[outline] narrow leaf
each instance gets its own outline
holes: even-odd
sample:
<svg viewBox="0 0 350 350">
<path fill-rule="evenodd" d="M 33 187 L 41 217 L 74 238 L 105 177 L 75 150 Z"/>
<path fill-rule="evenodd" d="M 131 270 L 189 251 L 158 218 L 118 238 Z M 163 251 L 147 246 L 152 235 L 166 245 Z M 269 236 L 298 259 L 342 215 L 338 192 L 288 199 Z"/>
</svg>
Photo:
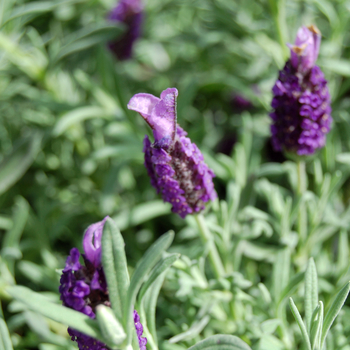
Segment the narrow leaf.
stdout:
<svg viewBox="0 0 350 350">
<path fill-rule="evenodd" d="M 58 5 L 51 1 L 36 1 L 20 6 L 16 6 L 14 10 L 6 20 L 4 24 L 16 18 L 21 17 L 27 15 L 38 15 L 52 10 Z"/>
<path fill-rule="evenodd" d="M 142 287 L 139 294 L 138 300 L 140 300 L 141 301 L 147 290 L 158 277 L 161 274 L 171 266 L 180 256 L 180 254 L 176 254 L 176 253 L 168 256 L 161 260 L 154 269 L 149 277 Z"/>
<path fill-rule="evenodd" d="M 183 340 L 190 340 L 199 335 L 199 334 L 209 322 L 210 318 L 207 314 L 201 320 L 197 321 L 194 322 L 188 330 L 173 337 L 169 339 L 170 344 L 171 343 L 176 343 Z"/>
<path fill-rule="evenodd" d="M 294 316 L 296 321 L 298 324 L 302 334 L 302 338 L 308 350 L 311 350 L 311 346 L 309 337 L 304 323 L 296 306 L 292 298 L 289 298 L 289 302 L 291 310 Z"/>
<path fill-rule="evenodd" d="M 350 282 L 348 282 L 339 292 L 336 297 L 331 306 L 327 312 L 325 316 L 325 318 L 322 331 L 321 344 L 321 348 L 323 348 L 324 343 L 329 330 L 340 311 L 347 298 L 348 294 L 350 290 Z"/>
<path fill-rule="evenodd" d="M 109 295 L 109 299 L 111 303 L 111 307 L 115 314 L 118 319 L 122 319 L 122 302 L 118 286 L 118 281 L 116 277 L 117 273 L 115 266 L 115 258 L 113 250 L 113 243 L 112 234 L 113 228 L 111 224 L 107 219 L 104 226 L 103 230 L 102 241 L 102 262 L 107 283 L 108 287 Z"/>
<path fill-rule="evenodd" d="M 308 264 L 305 275 L 305 290 L 304 303 L 306 323 L 308 332 L 310 333 L 311 327 L 311 323 L 312 315 L 314 311 L 318 304 L 318 284 L 316 267 L 313 258 L 310 258 Z"/>
<path fill-rule="evenodd" d="M 31 165 L 34 160 L 40 149 L 41 142 L 42 136 L 40 133 L 35 133 L 31 138 L 23 139 L 14 147 L 12 151 L 0 164 L 0 195 L 6 191 L 20 179 Z"/>
<path fill-rule="evenodd" d="M 148 342 L 152 349 L 158 350 L 158 344 L 156 328 L 156 306 L 158 298 L 159 293 L 165 277 L 167 269 L 161 274 L 157 278 L 151 285 L 146 292 L 140 303 L 141 309 L 140 308 L 142 318 L 146 320 L 145 325 L 145 330 L 148 334 L 147 335 Z"/>
<path fill-rule="evenodd" d="M 82 51 L 97 45 L 108 41 L 116 38 L 123 33 L 123 25 L 119 23 L 113 23 L 115 24 L 108 23 L 104 23 L 90 27 L 84 28 L 77 32 L 72 34 L 65 45 L 61 49 L 55 58 L 56 62 L 57 61 L 74 53 Z"/>
<path fill-rule="evenodd" d="M 322 301 L 319 301 L 318 306 L 316 307 L 312 316 L 311 322 L 310 339 L 312 347 L 312 350 L 321 349 L 320 345 L 324 315 L 324 309 Z"/>
<path fill-rule="evenodd" d="M 3 317 L 1 305 L 0 303 L 0 350 L 13 350 L 12 342 L 11 341 L 10 334 L 7 327 L 6 323 Z"/>
<path fill-rule="evenodd" d="M 217 334 L 219 335 L 214 335 L 207 338 L 199 342 L 193 346 L 187 350 L 252 350 L 244 341 L 239 338 L 235 336 L 229 335 Z"/>
<path fill-rule="evenodd" d="M 22 286 L 12 286 L 5 289 L 5 291 L 15 299 L 23 303 L 31 310 L 39 313 L 55 321 L 66 325 L 83 333 L 99 340 L 103 341 L 103 338 L 100 332 L 96 321 L 81 313 L 72 309 L 59 305 L 53 303 L 44 296 L 38 293 L 34 292 L 27 288 Z"/>
<path fill-rule="evenodd" d="M 126 336 L 125 332 L 122 325 L 120 323 L 115 317 L 111 308 L 101 304 L 96 307 L 96 320 L 100 327 L 100 329 L 105 340 L 104 342 L 112 349 L 116 348 L 117 349 L 120 344 L 125 340 Z"/>
<path fill-rule="evenodd" d="M 169 232 L 160 237 L 146 252 L 142 259 L 140 260 L 138 265 L 131 279 L 130 285 L 127 293 L 127 297 L 126 301 L 124 305 L 124 314 L 123 316 L 125 321 L 126 329 L 128 336 L 128 344 L 130 343 L 132 334 L 131 330 L 133 329 L 132 320 L 132 316 L 133 306 L 135 303 L 137 294 L 145 278 L 158 261 L 165 250 L 170 246 L 172 242 L 174 237 L 174 231 L 169 231 Z"/>
<path fill-rule="evenodd" d="M 129 275 L 124 246 L 125 246 L 124 240 L 117 226 L 114 221 L 110 218 L 108 218 L 104 226 L 103 234 L 102 239 L 104 243 L 102 250 L 102 255 L 105 248 L 108 252 L 111 249 L 107 246 L 110 245 L 112 252 L 112 259 L 114 267 L 115 272 L 113 276 L 109 275 L 109 279 L 106 279 L 109 287 L 110 279 L 113 278 L 117 286 L 118 299 L 119 299 L 121 303 L 120 308 L 120 317 L 122 310 L 122 305 L 124 304 L 126 297 L 126 292 L 129 288 L 130 280 Z M 111 281 L 112 285 L 115 283 Z M 106 237 L 103 236 L 106 234 Z"/>
</svg>

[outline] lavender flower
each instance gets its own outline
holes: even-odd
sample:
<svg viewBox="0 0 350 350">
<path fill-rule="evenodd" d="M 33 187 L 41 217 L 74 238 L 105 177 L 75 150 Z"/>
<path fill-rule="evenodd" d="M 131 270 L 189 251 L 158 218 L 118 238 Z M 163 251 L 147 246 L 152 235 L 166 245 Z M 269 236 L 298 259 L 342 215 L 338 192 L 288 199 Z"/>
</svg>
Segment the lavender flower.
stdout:
<svg viewBox="0 0 350 350">
<path fill-rule="evenodd" d="M 84 262 L 82 266 L 79 261 L 80 255 L 79 249 L 75 248 L 71 249 L 70 254 L 67 258 L 65 267 L 61 277 L 59 291 L 63 305 L 83 313 L 91 318 L 95 318 L 96 307 L 102 304 L 109 307 L 111 306 L 109 301 L 108 290 L 101 260 L 101 242 L 104 223 L 107 218 L 97 223 L 90 225 L 85 232 L 83 240 L 83 246 L 85 254 L 82 254 Z M 109 350 L 107 346 L 101 342 L 71 328 L 67 328 L 72 340 L 77 342 L 79 349 L 102 350 Z M 140 350 L 146 350 L 147 339 L 142 337 L 143 328 L 140 322 L 137 312 L 134 311 L 135 326 L 139 340 Z"/>
<path fill-rule="evenodd" d="M 143 6 L 140 0 L 120 0 L 116 7 L 109 13 L 108 19 L 112 22 L 122 22 L 126 26 L 126 30 L 124 34 L 120 37 L 113 41 L 109 43 L 109 47 L 118 59 L 123 60 L 131 58 L 132 54 L 132 48 L 135 41 L 137 40 L 141 33 L 141 29 L 143 17 Z"/>
<path fill-rule="evenodd" d="M 314 26 L 300 28 L 297 34 L 295 45 L 289 45 L 291 52 L 291 59 L 287 61 L 285 67 L 279 72 L 279 76 L 272 90 L 274 96 L 271 105 L 274 110 L 270 115 L 273 121 L 271 126 L 272 138 L 272 142 L 275 150 L 280 151 L 284 150 L 302 155 L 309 155 L 325 145 L 326 135 L 330 130 L 332 119 L 331 115 L 330 96 L 326 80 L 320 68 L 315 65 L 319 50 L 321 37 L 319 30 Z"/>
<path fill-rule="evenodd" d="M 152 186 L 156 188 L 158 193 L 162 194 L 163 200 L 172 204 L 172 211 L 177 213 L 183 218 L 188 214 L 198 212 L 204 209 L 204 203 L 210 200 L 214 200 L 216 196 L 212 179 L 215 176 L 212 170 L 205 164 L 203 156 L 197 146 L 186 137 L 187 133 L 176 123 L 176 100 L 178 93 L 177 88 L 169 88 L 161 93 L 160 98 L 144 93 L 137 94 L 129 100 L 128 108 L 138 112 L 152 128 L 155 140 L 152 145 L 147 135 L 144 140 L 145 166 L 151 179 Z"/>
</svg>

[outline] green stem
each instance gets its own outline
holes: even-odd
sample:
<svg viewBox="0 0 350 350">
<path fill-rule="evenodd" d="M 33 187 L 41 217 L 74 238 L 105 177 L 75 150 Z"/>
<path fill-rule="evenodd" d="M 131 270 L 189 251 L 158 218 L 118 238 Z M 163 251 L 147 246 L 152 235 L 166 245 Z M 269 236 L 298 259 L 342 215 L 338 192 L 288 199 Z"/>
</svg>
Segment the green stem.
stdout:
<svg viewBox="0 0 350 350">
<path fill-rule="evenodd" d="M 206 224 L 204 217 L 200 213 L 194 216 L 198 226 L 199 234 L 201 239 L 204 244 L 209 246 L 209 254 L 208 252 L 210 262 L 214 271 L 216 277 L 221 278 L 225 274 L 225 270 L 218 252 L 214 242 L 214 239 Z"/>
<path fill-rule="evenodd" d="M 298 214 L 298 232 L 301 242 L 305 242 L 305 241 L 307 237 L 307 216 L 306 207 L 304 202 L 302 199 L 303 194 L 305 193 L 307 189 L 306 176 L 305 161 L 299 159 L 297 163 L 298 182 L 297 187 L 297 192 L 299 200 L 300 200 Z"/>
</svg>

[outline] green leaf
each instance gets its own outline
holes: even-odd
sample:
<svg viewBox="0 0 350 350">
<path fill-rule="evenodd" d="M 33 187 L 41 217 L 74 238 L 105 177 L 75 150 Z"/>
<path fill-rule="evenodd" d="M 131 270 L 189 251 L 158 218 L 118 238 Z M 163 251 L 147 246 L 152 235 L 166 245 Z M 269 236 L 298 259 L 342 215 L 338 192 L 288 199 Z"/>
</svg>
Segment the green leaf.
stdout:
<svg viewBox="0 0 350 350">
<path fill-rule="evenodd" d="M 170 344 L 171 343 L 176 343 L 183 340 L 190 340 L 199 335 L 199 333 L 203 330 L 210 320 L 210 316 L 206 315 L 201 319 L 197 321 L 196 321 L 191 325 L 189 329 L 182 333 L 178 334 L 175 336 L 169 339 Z"/>
<path fill-rule="evenodd" d="M 108 348 L 117 349 L 121 347 L 117 347 L 125 340 L 126 336 L 125 332 L 122 325 L 120 323 L 115 317 L 111 308 L 101 304 L 96 307 L 96 320 L 100 327 L 100 329 L 105 340 L 104 343 L 108 344 Z"/>
<path fill-rule="evenodd" d="M 336 161 L 343 164 L 350 165 L 350 152 L 346 152 L 348 153 L 341 153 L 337 154 L 336 159 Z"/>
<path fill-rule="evenodd" d="M 199 342 L 193 346 L 187 350 L 252 350 L 244 341 L 239 338 L 235 336 L 229 335 L 217 334 L 219 335 L 214 335 L 207 338 Z"/>
<path fill-rule="evenodd" d="M 25 138 L 20 140 L 9 155 L 3 159 L 0 165 L 0 194 L 4 193 L 22 177 L 31 165 L 35 159 L 40 149 L 41 142 L 42 138 L 42 134 L 38 132 L 33 134 L 30 138 Z"/>
<path fill-rule="evenodd" d="M 127 292 L 127 297 L 126 301 L 124 305 L 124 312 L 123 316 L 125 321 L 126 329 L 128 336 L 128 344 L 130 344 L 133 328 L 132 319 L 133 306 L 135 303 L 137 294 L 145 278 L 158 261 L 165 250 L 170 246 L 172 242 L 174 237 L 174 231 L 169 231 L 158 239 L 146 252 L 145 254 L 139 262 L 137 267 L 131 279 L 130 285 Z"/>
<path fill-rule="evenodd" d="M 72 126 L 88 119 L 97 118 L 104 118 L 108 117 L 106 110 L 100 107 L 96 106 L 84 106 L 86 107 L 81 107 L 70 111 L 63 115 L 57 122 L 51 134 L 55 137 L 59 136 L 62 134 Z"/>
<path fill-rule="evenodd" d="M 57 6 L 57 2 L 56 4 L 52 1 L 34 1 L 36 2 L 31 2 L 21 6 L 16 6 L 15 8 L 10 15 L 6 20 L 4 24 L 16 18 L 21 17 L 27 15 L 38 15 L 46 12 L 51 11 Z"/>
<path fill-rule="evenodd" d="M 307 269 L 305 275 L 305 290 L 304 303 L 306 323 L 307 329 L 310 334 L 311 328 L 311 322 L 313 313 L 318 304 L 318 283 L 316 267 L 313 258 L 310 258 L 308 264 Z"/>
<path fill-rule="evenodd" d="M 321 341 L 321 348 L 323 348 L 324 343 L 329 330 L 340 311 L 347 298 L 348 294 L 350 290 L 350 282 L 348 282 L 339 292 L 336 297 L 326 314 L 325 317 L 323 325 Z"/>
<path fill-rule="evenodd" d="M 107 218 L 104 226 L 102 238 L 102 260 L 107 282 L 109 292 L 109 296 L 112 308 L 117 318 L 122 319 L 122 312 L 126 297 L 126 292 L 129 286 L 129 276 L 127 268 L 127 264 L 124 247 L 125 245 L 123 238 L 115 223 L 111 218 Z"/>
<path fill-rule="evenodd" d="M 302 272 L 293 276 L 290 280 L 288 284 L 283 290 L 281 293 L 280 298 L 278 304 L 280 304 L 286 297 L 292 293 L 293 293 L 294 289 L 299 285 L 304 278 L 305 273 L 303 272 Z"/>
<path fill-rule="evenodd" d="M 315 309 L 312 316 L 311 321 L 310 339 L 312 347 L 312 350 L 316 350 L 321 349 L 321 340 L 322 328 L 324 316 L 324 309 L 322 301 L 319 301 L 318 305 Z"/>
<path fill-rule="evenodd" d="M 129 210 L 122 211 L 122 212 L 114 217 L 113 218 L 116 222 L 118 226 L 121 230 L 141 224 L 154 218 L 163 215 L 169 214 L 171 211 L 171 206 L 167 203 L 165 203 L 161 200 L 153 200 L 155 201 L 150 201 L 146 203 L 142 203 L 135 206 Z"/>
<path fill-rule="evenodd" d="M 350 63 L 348 60 L 342 59 L 325 59 L 320 62 L 320 66 L 340 75 L 347 77 L 349 77 L 350 75 Z"/>
<path fill-rule="evenodd" d="M 112 23 L 103 23 L 90 27 L 84 28 L 77 32 L 72 34 L 67 40 L 67 42 L 60 50 L 54 59 L 57 61 L 72 54 L 85 50 L 94 46 L 109 41 L 107 40 L 115 39 L 122 34 L 124 28 L 122 24 L 118 23 L 110 24 Z"/>
<path fill-rule="evenodd" d="M 13 350 L 12 342 L 11 341 L 10 334 L 7 327 L 6 323 L 3 317 L 1 305 L 0 303 L 0 350 Z"/>
<path fill-rule="evenodd" d="M 289 279 L 290 263 L 290 250 L 288 247 L 278 251 L 275 255 L 275 261 L 273 267 L 273 289 L 275 298 L 278 300 L 282 291 L 288 283 Z"/>
<path fill-rule="evenodd" d="M 18 196 L 16 199 L 15 208 L 13 218 L 13 226 L 4 236 L 1 252 L 2 258 L 6 261 L 10 270 L 14 275 L 14 262 L 15 258 L 13 254 L 11 256 L 10 252 L 17 251 L 20 257 L 22 255 L 19 249 L 19 245 L 20 239 L 28 218 L 30 208 L 28 202 L 22 197 Z"/>
<path fill-rule="evenodd" d="M 141 289 L 138 297 L 140 301 L 141 301 L 148 289 L 159 276 L 161 274 L 171 266 L 180 256 L 180 254 L 178 254 L 174 253 L 162 259 L 153 270 L 151 274 L 147 280 L 143 285 Z"/>
<path fill-rule="evenodd" d="M 145 294 L 141 301 L 140 306 L 140 316 L 142 320 L 144 328 L 145 335 L 148 339 L 148 343 L 153 350 L 158 350 L 158 344 L 156 328 L 156 308 L 158 296 L 169 266 L 162 274 L 157 277 L 157 278 L 148 289 Z"/>
<path fill-rule="evenodd" d="M 99 340 L 103 341 L 103 338 L 99 330 L 97 322 L 91 319 L 87 316 L 79 312 L 60 305 L 55 304 L 47 299 L 46 297 L 27 288 L 22 286 L 13 286 L 5 288 L 5 291 L 15 299 L 25 304 L 28 309 L 36 312 L 57 322 L 61 323 Z"/>
<path fill-rule="evenodd" d="M 308 350 L 311 350 L 311 346 L 309 337 L 304 323 L 296 306 L 292 298 L 289 298 L 289 302 L 291 310 L 294 316 L 296 321 L 298 324 L 302 334 L 302 339 Z"/>
</svg>

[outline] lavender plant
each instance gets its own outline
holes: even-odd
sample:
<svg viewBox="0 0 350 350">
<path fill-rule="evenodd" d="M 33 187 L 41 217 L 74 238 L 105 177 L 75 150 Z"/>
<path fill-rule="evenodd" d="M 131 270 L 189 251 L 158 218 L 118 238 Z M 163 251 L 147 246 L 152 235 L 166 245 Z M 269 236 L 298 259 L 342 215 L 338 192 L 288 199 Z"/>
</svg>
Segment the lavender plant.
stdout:
<svg viewBox="0 0 350 350">
<path fill-rule="evenodd" d="M 16 1 L 0 1 L 0 185 L 0 349 L 74 350 L 78 345 L 69 338 L 67 327 L 77 340 L 88 339 L 91 347 L 140 349 L 139 338 L 147 338 L 147 350 L 223 349 L 290 350 L 299 348 L 349 350 L 350 314 L 347 297 L 349 285 L 349 167 L 350 161 L 348 31 L 350 19 L 347 3 L 327 0 L 312 2 L 202 0 L 198 2 L 153 0 L 142 3 L 80 0 Z M 145 90 L 145 104 L 151 108 L 146 116 L 155 132 L 148 140 L 146 155 L 141 153 L 146 124 L 126 107 L 132 95 Z M 94 239 L 81 238 L 82 228 L 107 216 L 103 231 L 88 230 L 101 238 L 101 259 L 96 259 Z M 183 199 L 188 212 L 171 214 L 172 203 L 160 201 L 149 182 L 148 172 L 161 195 L 167 199 L 176 180 L 175 199 Z M 248 100 L 252 108 L 232 108 L 232 91 Z M 89 258 L 81 258 L 73 248 L 74 265 L 65 267 L 66 256 L 73 246 Z M 173 245 L 169 235 L 158 237 L 169 228 L 176 232 Z M 167 170 L 166 185 L 161 181 L 160 169 Z M 202 175 L 209 178 L 211 191 L 203 184 Z M 121 51 L 132 52 L 131 58 L 123 60 Z M 114 44 L 121 50 L 119 55 L 107 47 Z M 271 148 L 271 122 L 273 126 L 272 142 L 283 152 Z M 316 23 L 323 35 L 314 27 L 297 27 Z M 295 45 L 286 45 L 297 32 Z M 59 287 L 64 294 L 60 300 Z"/>
</svg>

